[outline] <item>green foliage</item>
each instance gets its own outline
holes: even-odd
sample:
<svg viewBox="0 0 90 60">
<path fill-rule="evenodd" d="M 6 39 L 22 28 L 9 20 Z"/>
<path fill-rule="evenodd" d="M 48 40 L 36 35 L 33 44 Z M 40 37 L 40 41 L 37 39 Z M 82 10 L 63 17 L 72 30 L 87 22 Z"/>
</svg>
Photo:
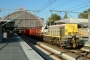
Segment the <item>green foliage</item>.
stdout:
<svg viewBox="0 0 90 60">
<path fill-rule="evenodd" d="M 64 17 L 62 18 L 64 19 L 68 18 L 67 14 L 65 13 Z"/>
<path fill-rule="evenodd" d="M 78 16 L 78 18 L 81 18 L 88 19 L 88 12 L 90 12 L 90 8 L 87 10 L 83 11 L 83 13 L 80 13 Z"/>
<path fill-rule="evenodd" d="M 48 24 L 50 22 L 54 22 L 62 19 L 61 18 L 60 16 L 56 14 L 52 14 L 51 17 L 48 18 Z"/>
</svg>

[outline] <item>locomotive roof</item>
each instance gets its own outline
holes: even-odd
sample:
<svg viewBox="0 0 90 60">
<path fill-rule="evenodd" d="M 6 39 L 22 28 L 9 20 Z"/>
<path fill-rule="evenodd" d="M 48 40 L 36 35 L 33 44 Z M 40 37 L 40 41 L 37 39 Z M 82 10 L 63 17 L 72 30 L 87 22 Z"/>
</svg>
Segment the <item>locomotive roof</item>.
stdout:
<svg viewBox="0 0 90 60">
<path fill-rule="evenodd" d="M 53 28 L 62 27 L 66 25 L 67 24 L 61 24 L 57 25 L 53 25 L 49 26 L 49 28 Z M 70 24 L 77 24 L 75 23 L 67 23 Z"/>
<path fill-rule="evenodd" d="M 65 26 L 65 24 L 61 24 L 59 25 L 52 25 L 48 27 L 56 27 Z"/>
</svg>

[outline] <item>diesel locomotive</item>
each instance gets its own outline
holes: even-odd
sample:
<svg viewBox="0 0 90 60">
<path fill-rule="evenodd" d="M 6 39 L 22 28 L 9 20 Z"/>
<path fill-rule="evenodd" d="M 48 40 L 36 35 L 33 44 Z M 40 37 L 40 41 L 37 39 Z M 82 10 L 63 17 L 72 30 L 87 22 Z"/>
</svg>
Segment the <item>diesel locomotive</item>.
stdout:
<svg viewBox="0 0 90 60">
<path fill-rule="evenodd" d="M 81 38 L 81 34 L 80 36 L 78 29 L 78 25 L 76 24 L 61 24 L 59 25 L 52 25 L 47 27 L 49 28 L 44 31 L 46 32 L 42 31 L 44 32 L 43 37 L 43 41 L 45 41 L 51 43 L 51 44 L 59 46 L 64 47 L 76 48 L 80 46 L 84 46 L 83 45 Z"/>
</svg>

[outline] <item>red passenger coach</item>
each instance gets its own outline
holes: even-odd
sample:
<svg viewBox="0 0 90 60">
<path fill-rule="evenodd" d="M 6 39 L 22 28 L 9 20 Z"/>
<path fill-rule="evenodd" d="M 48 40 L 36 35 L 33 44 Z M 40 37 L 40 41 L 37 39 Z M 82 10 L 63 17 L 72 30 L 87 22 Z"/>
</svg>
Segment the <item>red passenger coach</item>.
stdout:
<svg viewBox="0 0 90 60">
<path fill-rule="evenodd" d="M 37 39 L 42 40 L 42 33 L 41 35 L 42 31 L 41 32 L 42 28 L 37 28 L 39 27 L 35 28 L 31 28 L 27 30 L 24 30 L 23 33 L 28 36 L 32 38 L 33 38 Z"/>
<path fill-rule="evenodd" d="M 33 28 L 29 30 L 30 32 L 29 36 L 30 35 L 35 36 L 37 37 L 40 37 L 41 35 L 41 28 Z"/>
<path fill-rule="evenodd" d="M 29 35 L 30 37 L 32 33 L 31 29 L 30 28 L 28 33 Z"/>
<path fill-rule="evenodd" d="M 23 30 L 23 34 L 26 34 L 26 30 Z"/>
<path fill-rule="evenodd" d="M 37 31 L 37 36 L 43 36 L 41 35 L 42 33 L 42 28 L 38 28 Z"/>
<path fill-rule="evenodd" d="M 25 35 L 28 35 L 28 30 L 26 30 Z"/>
</svg>

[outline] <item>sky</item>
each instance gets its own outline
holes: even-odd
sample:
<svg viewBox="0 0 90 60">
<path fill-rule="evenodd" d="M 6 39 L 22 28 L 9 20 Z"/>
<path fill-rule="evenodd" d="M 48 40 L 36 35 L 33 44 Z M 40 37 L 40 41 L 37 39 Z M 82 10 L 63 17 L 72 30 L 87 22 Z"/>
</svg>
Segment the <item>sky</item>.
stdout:
<svg viewBox="0 0 90 60">
<path fill-rule="evenodd" d="M 63 18 L 63 17 L 65 13 L 66 12 L 60 12 L 62 13 L 58 12 L 55 11 L 69 11 L 78 12 L 83 12 L 83 11 L 88 9 L 89 7 L 90 9 L 90 0 L 0 0 L 0 9 L 2 9 L 2 12 L 0 12 L 0 17 L 4 17 L 6 15 L 16 11 L 16 9 L 19 9 L 21 5 L 25 10 L 32 10 L 30 11 L 33 15 L 34 14 L 40 18 L 44 18 L 44 22 L 46 22 L 49 17 L 50 17 L 52 13 L 55 13 L 59 15 Z M 68 17 L 75 18 L 79 17 L 78 16 L 78 13 L 71 13 L 69 12 L 68 15 Z M 34 11 L 38 11 L 38 10 L 41 12 L 31 12 Z M 52 12 L 49 11 L 52 10 L 56 10 Z M 7 10 L 4 10 L 5 9 Z"/>
</svg>

